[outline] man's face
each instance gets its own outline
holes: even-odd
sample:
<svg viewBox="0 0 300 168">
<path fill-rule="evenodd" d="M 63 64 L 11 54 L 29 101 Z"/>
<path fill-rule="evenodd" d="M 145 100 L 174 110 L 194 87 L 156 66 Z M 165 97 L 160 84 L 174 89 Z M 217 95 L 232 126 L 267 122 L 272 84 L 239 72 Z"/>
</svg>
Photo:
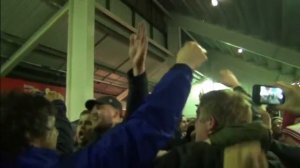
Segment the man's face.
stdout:
<svg viewBox="0 0 300 168">
<path fill-rule="evenodd" d="M 186 132 L 187 131 L 188 123 L 186 117 L 183 116 L 181 121 L 180 124 L 180 131 L 182 132 Z"/>
<path fill-rule="evenodd" d="M 90 139 L 92 135 L 93 129 L 93 127 L 91 119 L 90 114 L 84 114 L 80 116 L 79 123 L 77 129 L 78 143 L 81 145 L 83 145 L 87 143 Z"/>
<path fill-rule="evenodd" d="M 104 126 L 111 125 L 115 125 L 116 123 L 119 119 L 119 112 L 113 106 L 106 104 L 102 105 L 95 105 L 91 111 L 92 118 L 93 124 L 96 127 L 101 127 L 102 125 Z"/>
<path fill-rule="evenodd" d="M 196 136 L 195 140 L 196 142 L 199 141 L 203 141 L 207 139 L 208 139 L 209 134 L 210 130 L 208 120 L 204 119 L 203 114 L 203 109 L 199 108 L 198 113 L 197 111 L 198 116 L 195 122 L 195 130 Z M 199 112 L 202 111 L 201 113 Z"/>
<path fill-rule="evenodd" d="M 281 133 L 282 121 L 281 119 L 277 119 L 273 121 L 272 125 L 272 129 L 274 134 L 280 134 Z"/>
</svg>

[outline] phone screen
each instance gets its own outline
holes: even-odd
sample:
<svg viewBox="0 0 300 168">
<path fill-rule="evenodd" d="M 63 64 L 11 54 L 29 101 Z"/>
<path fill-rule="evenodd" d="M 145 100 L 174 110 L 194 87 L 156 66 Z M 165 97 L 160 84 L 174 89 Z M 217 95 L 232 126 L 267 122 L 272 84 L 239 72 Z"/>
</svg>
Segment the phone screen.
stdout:
<svg viewBox="0 0 300 168">
<path fill-rule="evenodd" d="M 274 105 L 278 104 L 282 104 L 284 101 L 284 94 L 282 89 L 281 88 L 273 87 L 264 86 L 260 86 L 260 93 L 259 91 L 260 99 L 260 103 L 263 104 L 274 104 Z"/>
</svg>

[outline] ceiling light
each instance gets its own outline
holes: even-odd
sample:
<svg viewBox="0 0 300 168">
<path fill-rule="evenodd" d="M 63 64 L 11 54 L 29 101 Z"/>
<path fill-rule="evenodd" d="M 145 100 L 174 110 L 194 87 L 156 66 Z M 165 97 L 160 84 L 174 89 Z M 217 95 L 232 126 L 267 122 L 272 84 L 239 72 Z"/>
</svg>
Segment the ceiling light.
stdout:
<svg viewBox="0 0 300 168">
<path fill-rule="evenodd" d="M 243 53 L 243 49 L 241 48 L 239 48 L 238 51 L 239 54 Z"/>
<path fill-rule="evenodd" d="M 291 84 L 294 85 L 295 85 L 300 87 L 300 81 L 299 82 L 295 82 Z"/>
<path fill-rule="evenodd" d="M 218 0 L 211 0 L 212 7 L 213 6 L 215 6 L 213 7 L 218 6 Z"/>
</svg>

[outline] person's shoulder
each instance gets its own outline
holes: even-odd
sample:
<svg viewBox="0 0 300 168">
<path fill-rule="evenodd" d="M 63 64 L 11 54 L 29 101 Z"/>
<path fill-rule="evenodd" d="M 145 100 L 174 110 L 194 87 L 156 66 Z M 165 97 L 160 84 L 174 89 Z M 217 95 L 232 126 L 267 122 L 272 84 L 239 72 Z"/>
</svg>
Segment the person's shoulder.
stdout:
<svg viewBox="0 0 300 168">
<path fill-rule="evenodd" d="M 205 155 L 209 153 L 218 153 L 222 150 L 217 147 L 217 146 L 209 144 L 205 142 L 190 142 L 192 143 L 188 143 L 179 147 L 178 150 L 179 151 L 183 153 L 186 153 L 192 155 Z"/>
<path fill-rule="evenodd" d="M 218 165 L 222 165 L 222 150 L 217 147 L 213 145 L 211 145 L 205 142 L 192 142 L 177 147 L 161 158 L 157 160 L 157 163 L 156 168 L 163 167 L 183 167 L 188 168 L 207 167 L 218 167 Z"/>
<path fill-rule="evenodd" d="M 211 158 L 215 158 L 219 156 L 222 151 L 222 150 L 217 147 L 218 146 L 211 145 L 205 142 L 193 142 L 180 146 L 176 149 L 181 158 L 185 159 L 186 160 L 199 160 Z"/>
</svg>

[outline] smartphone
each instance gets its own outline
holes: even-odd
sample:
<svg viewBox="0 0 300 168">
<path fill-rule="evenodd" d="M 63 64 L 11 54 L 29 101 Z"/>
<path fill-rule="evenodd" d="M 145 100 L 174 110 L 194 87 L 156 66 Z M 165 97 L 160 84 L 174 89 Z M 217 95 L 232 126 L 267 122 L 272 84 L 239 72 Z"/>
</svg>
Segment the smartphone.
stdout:
<svg viewBox="0 0 300 168">
<path fill-rule="evenodd" d="M 285 101 L 285 97 L 284 93 L 282 89 L 278 87 L 265 85 L 254 85 L 253 87 L 252 98 L 253 102 L 257 104 L 261 104 L 274 105 L 283 104 Z"/>
</svg>

